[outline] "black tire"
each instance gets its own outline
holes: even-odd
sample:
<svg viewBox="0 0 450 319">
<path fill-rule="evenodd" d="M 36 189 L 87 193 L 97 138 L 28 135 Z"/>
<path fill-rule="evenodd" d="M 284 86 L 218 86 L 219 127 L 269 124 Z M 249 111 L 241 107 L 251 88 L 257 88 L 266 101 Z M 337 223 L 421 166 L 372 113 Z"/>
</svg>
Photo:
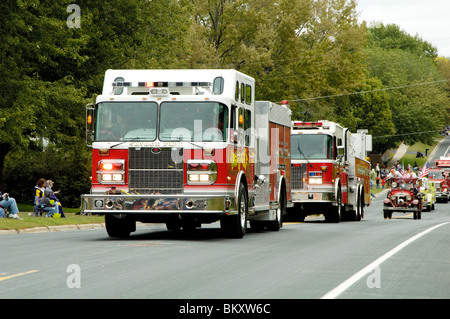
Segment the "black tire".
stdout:
<svg viewBox="0 0 450 319">
<path fill-rule="evenodd" d="M 362 217 L 363 219 L 364 200 L 364 194 L 361 188 L 359 192 L 359 194 L 357 212 L 356 217 L 356 221 L 361 221 Z"/>
<path fill-rule="evenodd" d="M 342 202 L 341 189 L 339 188 L 337 193 L 337 197 L 336 202 L 337 200 L 337 206 L 332 206 L 328 212 L 326 213 L 325 218 L 326 222 L 333 223 L 339 223 L 341 219 Z"/>
<path fill-rule="evenodd" d="M 125 214 L 105 214 L 105 225 L 107 233 L 110 237 L 129 237 L 130 233 L 136 231 L 136 223 L 132 216 Z"/>
<path fill-rule="evenodd" d="M 238 214 L 225 217 L 221 219 L 221 227 L 225 232 L 228 237 L 233 238 L 242 238 L 246 234 L 247 228 L 248 203 L 248 198 L 246 188 L 241 183 L 239 190 L 237 202 Z"/>
<path fill-rule="evenodd" d="M 360 192 L 358 191 L 355 205 L 354 206 L 354 210 L 347 212 L 347 214 L 343 214 L 347 216 L 346 220 L 353 221 L 360 221 L 361 219 L 361 206 L 360 208 L 361 203 L 360 196 Z"/>
<path fill-rule="evenodd" d="M 283 187 L 282 191 L 281 192 L 276 215 L 276 219 L 273 221 L 269 221 L 268 224 L 267 229 L 271 231 L 278 231 L 282 228 L 283 222 L 283 217 L 286 213 L 286 208 L 287 204 L 285 188 Z"/>
<path fill-rule="evenodd" d="M 172 218 L 166 222 L 166 227 L 168 231 L 179 231 L 181 228 L 181 222 L 179 218 Z"/>
</svg>

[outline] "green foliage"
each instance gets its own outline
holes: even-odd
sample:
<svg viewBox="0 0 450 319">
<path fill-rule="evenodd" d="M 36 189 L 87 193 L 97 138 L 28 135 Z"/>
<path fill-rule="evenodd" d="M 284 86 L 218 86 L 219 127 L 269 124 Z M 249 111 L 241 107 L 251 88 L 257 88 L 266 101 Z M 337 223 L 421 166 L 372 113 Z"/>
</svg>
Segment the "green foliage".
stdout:
<svg viewBox="0 0 450 319">
<path fill-rule="evenodd" d="M 104 73 L 107 69 L 170 68 L 233 68 L 253 76 L 257 81 L 256 99 L 277 102 L 290 99 L 294 119 L 309 120 L 326 119 L 336 121 L 353 130 L 366 129 L 373 135 L 375 151 L 382 152 L 403 140 L 407 143 L 430 140 L 432 135 L 414 133 L 439 130 L 449 122 L 450 65 L 447 59 L 437 58 L 436 48 L 418 37 L 409 35 L 394 25 L 375 25 L 368 28 L 357 22 L 356 0 L 272 0 L 258 1 L 236 0 L 80 0 L 75 2 L 81 9 L 81 28 L 68 28 L 68 7 L 74 0 L 5 0 L 0 2 L 1 21 L 0 74 L 2 85 L 0 89 L 0 190 L 6 190 L 22 200 L 29 201 L 37 179 L 41 177 L 55 180 L 57 189 L 61 188 L 61 200 L 65 206 L 79 205 L 79 194 L 89 191 L 90 151 L 84 144 L 84 108 L 101 90 Z"/>
<path fill-rule="evenodd" d="M 445 125 L 447 116 L 445 111 L 450 101 L 444 89 L 443 75 L 437 67 L 435 59 L 436 55 L 436 49 L 416 36 L 412 37 L 404 32 L 394 25 L 377 25 L 369 29 L 368 71 L 371 76 L 379 79 L 386 88 L 390 88 L 386 97 L 390 109 L 392 113 L 392 122 L 395 127 L 395 133 L 391 141 L 398 143 L 402 141 L 408 144 L 413 144 L 418 141 L 429 143 Z M 379 150 L 383 150 L 393 145 L 387 144 Z"/>
<path fill-rule="evenodd" d="M 389 106 L 388 98 L 389 96 L 388 91 L 382 90 L 383 86 L 380 80 L 376 78 L 367 78 L 365 84 L 361 89 L 360 94 L 350 96 L 350 106 L 351 114 L 338 114 L 339 123 L 351 129 L 354 133 L 359 129 L 368 129 L 370 134 L 375 137 L 373 140 L 373 148 L 374 152 L 379 153 L 383 152 L 387 149 L 396 145 L 389 136 L 395 133 L 392 112 Z"/>
<path fill-rule="evenodd" d="M 5 191 L 9 192 L 18 202 L 32 204 L 34 197 L 34 187 L 39 178 L 50 179 L 55 182 L 53 191 L 62 190 L 57 196 L 64 207 L 79 207 L 79 195 L 89 191 L 90 185 L 90 158 L 89 153 L 77 146 L 69 148 L 59 149 L 49 146 L 44 151 L 27 149 L 14 152 L 9 155 L 5 163 L 5 178 L 7 182 L 5 186 Z"/>
</svg>

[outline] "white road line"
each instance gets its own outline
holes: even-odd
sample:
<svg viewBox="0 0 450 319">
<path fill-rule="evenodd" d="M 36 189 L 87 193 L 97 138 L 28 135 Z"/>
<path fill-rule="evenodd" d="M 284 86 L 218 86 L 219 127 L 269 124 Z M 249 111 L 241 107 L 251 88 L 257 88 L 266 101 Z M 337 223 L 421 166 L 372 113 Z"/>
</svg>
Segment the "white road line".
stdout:
<svg viewBox="0 0 450 319">
<path fill-rule="evenodd" d="M 446 222 L 434 226 L 414 236 L 400 244 L 367 266 L 356 273 L 348 279 L 321 297 L 321 299 L 334 299 L 367 274 L 371 272 L 382 263 L 399 251 L 414 241 L 437 228 L 450 223 Z"/>
</svg>

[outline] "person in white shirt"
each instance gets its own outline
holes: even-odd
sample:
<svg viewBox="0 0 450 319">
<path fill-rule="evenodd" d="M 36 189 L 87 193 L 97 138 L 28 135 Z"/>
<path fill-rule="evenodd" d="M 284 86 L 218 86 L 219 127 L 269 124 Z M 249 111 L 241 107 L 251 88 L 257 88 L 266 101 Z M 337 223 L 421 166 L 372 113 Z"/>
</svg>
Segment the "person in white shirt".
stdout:
<svg viewBox="0 0 450 319">
<path fill-rule="evenodd" d="M 386 179 L 396 178 L 400 178 L 403 177 L 402 174 L 394 169 L 391 169 L 389 174 L 386 177 Z"/>
<path fill-rule="evenodd" d="M 417 178 L 417 174 L 414 172 L 413 171 L 409 166 L 407 171 L 404 175 L 405 178 Z"/>
</svg>

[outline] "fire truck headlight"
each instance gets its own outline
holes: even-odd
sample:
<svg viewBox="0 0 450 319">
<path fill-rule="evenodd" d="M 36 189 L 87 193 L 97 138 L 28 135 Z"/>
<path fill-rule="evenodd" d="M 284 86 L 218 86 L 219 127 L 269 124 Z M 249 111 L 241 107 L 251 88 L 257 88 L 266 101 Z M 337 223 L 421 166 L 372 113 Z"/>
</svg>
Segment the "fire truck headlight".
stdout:
<svg viewBox="0 0 450 319">
<path fill-rule="evenodd" d="M 100 160 L 97 166 L 97 178 L 100 183 L 109 184 L 124 184 L 125 168 L 125 160 Z"/>
<path fill-rule="evenodd" d="M 101 180 L 104 181 L 108 182 L 112 181 L 112 174 L 101 174 L 100 177 L 101 175 Z"/>
<path fill-rule="evenodd" d="M 322 184 L 322 171 L 317 171 L 315 172 L 309 172 L 309 184 Z"/>
<path fill-rule="evenodd" d="M 122 182 L 123 180 L 123 174 L 119 173 L 115 174 L 112 174 L 112 179 L 113 181 Z"/>
<path fill-rule="evenodd" d="M 217 173 L 207 174 L 188 173 L 188 182 L 191 184 L 197 183 L 204 184 L 211 184 L 215 182 L 217 178 Z"/>
<path fill-rule="evenodd" d="M 208 160 L 189 160 L 187 164 L 187 176 L 188 184 L 201 184 L 205 185 L 212 184 L 217 180 L 217 165 L 214 161 Z"/>
<path fill-rule="evenodd" d="M 122 173 L 113 173 L 115 174 L 107 173 L 100 173 L 99 172 L 98 177 L 99 182 L 108 183 L 123 183 L 124 179 L 124 174 Z"/>
</svg>

